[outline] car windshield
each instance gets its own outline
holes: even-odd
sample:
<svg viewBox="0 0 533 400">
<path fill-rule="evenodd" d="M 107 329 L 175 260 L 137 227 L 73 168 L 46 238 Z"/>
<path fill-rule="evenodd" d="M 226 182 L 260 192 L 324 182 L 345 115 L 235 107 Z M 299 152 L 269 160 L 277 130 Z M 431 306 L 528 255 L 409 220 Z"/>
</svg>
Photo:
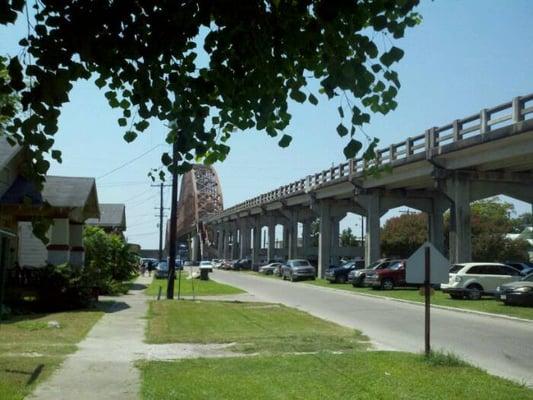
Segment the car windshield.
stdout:
<svg viewBox="0 0 533 400">
<path fill-rule="evenodd" d="M 308 266 L 309 266 L 309 263 L 307 261 L 303 260 L 295 260 L 297 261 L 292 261 L 291 264 L 293 267 Z"/>
<path fill-rule="evenodd" d="M 168 269 L 168 265 L 167 262 L 159 262 L 158 267 L 160 269 Z"/>
<path fill-rule="evenodd" d="M 211 262 L 209 261 L 201 261 L 200 265 L 211 265 Z"/>
<path fill-rule="evenodd" d="M 460 271 L 464 266 L 459 264 L 455 265 L 454 265 L 449 269 L 449 273 L 456 273 Z"/>
<path fill-rule="evenodd" d="M 402 262 L 398 262 L 393 264 L 388 268 L 391 270 L 397 270 L 403 267 L 403 263 Z"/>
<path fill-rule="evenodd" d="M 530 274 L 526 276 L 523 279 L 522 277 L 522 281 L 524 281 L 533 282 L 533 273 L 530 273 Z"/>
<path fill-rule="evenodd" d="M 341 267 L 346 269 L 350 269 L 354 264 L 354 262 L 348 262 L 343 264 L 342 263 Z"/>
</svg>

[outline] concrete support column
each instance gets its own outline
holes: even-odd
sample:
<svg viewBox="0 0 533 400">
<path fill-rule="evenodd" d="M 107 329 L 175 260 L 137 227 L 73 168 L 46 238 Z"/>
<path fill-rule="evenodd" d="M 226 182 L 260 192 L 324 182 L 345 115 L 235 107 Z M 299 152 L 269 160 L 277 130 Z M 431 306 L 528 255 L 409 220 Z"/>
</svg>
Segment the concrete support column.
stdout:
<svg viewBox="0 0 533 400">
<path fill-rule="evenodd" d="M 50 230 L 50 240 L 47 249 L 48 251 L 47 262 L 53 265 L 57 265 L 70 262 L 70 226 L 68 218 L 54 218 L 52 226 Z"/>
<path fill-rule="evenodd" d="M 337 217 L 332 217 L 331 224 L 332 222 L 332 228 L 331 251 L 331 259 L 333 264 L 337 263 L 339 255 L 340 239 L 340 220 L 343 218 Z"/>
<path fill-rule="evenodd" d="M 227 228 L 224 228 L 222 235 L 223 235 L 223 249 L 222 253 L 223 255 L 223 259 L 227 259 L 226 260 L 229 258 L 229 232 Z"/>
<path fill-rule="evenodd" d="M 272 260 L 274 257 L 275 241 L 275 223 L 271 221 L 268 225 L 268 236 L 267 257 L 267 261 Z"/>
<path fill-rule="evenodd" d="M 72 223 L 72 221 L 69 225 L 70 256 L 70 262 L 73 266 L 80 267 L 84 266 L 84 257 L 83 234 L 83 230 L 84 226 L 83 223 Z"/>
<path fill-rule="evenodd" d="M 310 220 L 306 220 L 302 222 L 302 240 L 301 257 L 305 258 L 309 257 L 311 241 L 311 235 L 310 237 L 311 229 L 311 222 Z"/>
<path fill-rule="evenodd" d="M 252 265 L 259 265 L 259 261 L 261 245 L 261 228 L 262 230 L 261 224 L 258 217 L 256 219 L 253 226 L 253 234 L 252 257 Z"/>
<path fill-rule="evenodd" d="M 456 233 L 454 242 L 455 252 L 455 263 L 462 263 L 471 261 L 472 255 L 471 235 L 470 212 L 470 182 L 465 179 L 455 178 L 453 187 L 454 195 L 453 197 L 455 205 L 455 223 Z"/>
<path fill-rule="evenodd" d="M 224 237 L 223 232 L 224 234 L 222 227 L 219 226 L 217 232 L 217 258 L 220 258 L 218 259 L 224 258 Z"/>
<path fill-rule="evenodd" d="M 367 229 L 365 244 L 365 264 L 367 266 L 381 258 L 380 229 L 380 216 L 381 218 L 380 196 L 378 192 L 370 192 L 370 193 L 358 196 L 357 200 L 367 212 L 367 221 L 366 225 Z"/>
<path fill-rule="evenodd" d="M 447 202 L 441 199 L 432 199 L 431 204 L 431 209 L 428 213 L 428 237 L 430 242 L 444 255 L 444 219 L 443 214 L 447 206 Z"/>
<path fill-rule="evenodd" d="M 331 262 L 331 236 L 332 232 L 331 217 L 331 209 L 329 203 L 321 203 L 319 207 L 320 227 L 319 231 L 318 266 L 318 276 L 323 278 L 327 269 L 328 269 Z"/>
<path fill-rule="evenodd" d="M 237 240 L 237 229 L 232 229 L 231 232 L 231 259 L 236 259 L 237 257 L 237 249 L 238 245 Z"/>
<path fill-rule="evenodd" d="M 245 258 L 250 257 L 250 227 L 248 223 L 248 222 L 243 220 L 241 224 L 240 230 L 240 244 L 239 251 L 240 257 L 241 259 Z"/>
<path fill-rule="evenodd" d="M 287 230 L 288 238 L 287 243 L 288 249 L 288 253 L 287 258 L 292 259 L 297 258 L 298 250 L 297 244 L 298 240 L 298 219 L 296 213 L 293 213 L 287 224 L 288 228 Z"/>
</svg>

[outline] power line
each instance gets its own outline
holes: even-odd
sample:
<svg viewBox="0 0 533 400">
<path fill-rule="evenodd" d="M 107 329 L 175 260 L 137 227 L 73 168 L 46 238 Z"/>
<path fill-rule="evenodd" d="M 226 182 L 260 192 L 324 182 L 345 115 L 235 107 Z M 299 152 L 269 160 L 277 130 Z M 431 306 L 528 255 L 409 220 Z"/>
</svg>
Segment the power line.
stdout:
<svg viewBox="0 0 533 400">
<path fill-rule="evenodd" d="M 125 162 L 119 166 L 104 174 L 98 177 L 97 178 L 97 179 L 101 179 L 125 167 L 140 159 L 151 152 L 157 148 L 162 146 L 162 144 L 157 144 L 157 145 L 153 147 L 147 151 L 136 157 L 130 160 Z"/>
</svg>

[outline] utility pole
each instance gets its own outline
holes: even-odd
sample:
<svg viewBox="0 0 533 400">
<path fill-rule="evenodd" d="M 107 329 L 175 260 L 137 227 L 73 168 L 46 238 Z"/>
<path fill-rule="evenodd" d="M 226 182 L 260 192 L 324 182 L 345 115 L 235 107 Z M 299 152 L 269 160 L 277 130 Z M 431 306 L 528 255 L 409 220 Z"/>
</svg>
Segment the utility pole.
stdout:
<svg viewBox="0 0 533 400">
<path fill-rule="evenodd" d="M 177 137 L 175 137 L 173 141 L 172 162 L 171 170 L 172 174 L 171 197 L 170 217 L 169 262 L 169 270 L 167 290 L 167 299 L 174 299 L 175 266 L 176 253 L 177 217 L 177 200 L 178 184 L 177 161 L 178 152 L 177 143 Z M 181 268 L 180 270 L 180 280 L 181 278 Z"/>
<path fill-rule="evenodd" d="M 150 185 L 153 187 L 160 187 L 160 196 L 159 219 L 159 250 L 158 252 L 159 260 L 163 260 L 163 223 L 164 211 L 165 209 L 163 205 L 164 205 L 164 199 L 163 188 L 171 185 L 165 185 L 161 182 L 160 185 Z"/>
</svg>

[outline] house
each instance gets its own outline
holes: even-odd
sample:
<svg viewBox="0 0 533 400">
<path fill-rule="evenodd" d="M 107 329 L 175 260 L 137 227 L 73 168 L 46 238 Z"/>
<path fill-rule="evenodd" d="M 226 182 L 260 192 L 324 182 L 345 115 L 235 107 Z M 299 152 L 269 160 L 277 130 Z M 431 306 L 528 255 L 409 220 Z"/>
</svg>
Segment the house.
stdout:
<svg viewBox="0 0 533 400">
<path fill-rule="evenodd" d="M 4 138 L 0 138 L 0 213 L 1 251 L 0 258 L 9 269 L 17 262 L 21 267 L 39 267 L 48 263 L 56 265 L 68 262 L 76 266 L 82 266 L 84 262 L 83 233 L 84 223 L 87 219 L 100 217 L 96 187 L 94 178 L 54 176 L 46 176 L 41 190 L 32 182 L 25 178 L 22 173 L 24 162 L 27 162 L 25 151 L 19 146 L 11 147 Z M 40 221 L 50 221 L 51 225 L 46 234 L 49 241 L 46 245 L 33 234 L 32 222 Z"/>
<path fill-rule="evenodd" d="M 115 203 L 99 203 L 100 214 L 100 218 L 89 218 L 86 222 L 87 225 L 92 226 L 96 226 L 101 228 L 108 233 L 116 233 L 122 235 L 127 228 L 126 223 L 125 204 Z"/>
</svg>

